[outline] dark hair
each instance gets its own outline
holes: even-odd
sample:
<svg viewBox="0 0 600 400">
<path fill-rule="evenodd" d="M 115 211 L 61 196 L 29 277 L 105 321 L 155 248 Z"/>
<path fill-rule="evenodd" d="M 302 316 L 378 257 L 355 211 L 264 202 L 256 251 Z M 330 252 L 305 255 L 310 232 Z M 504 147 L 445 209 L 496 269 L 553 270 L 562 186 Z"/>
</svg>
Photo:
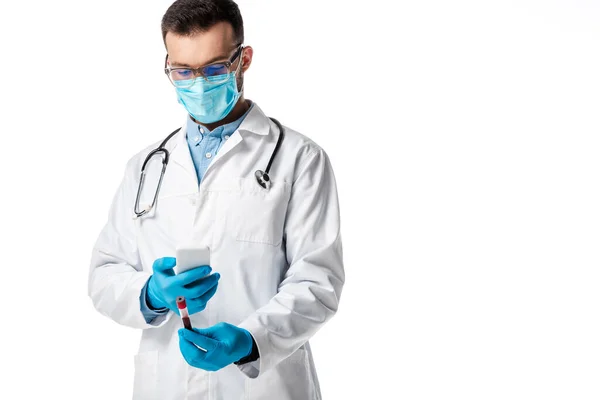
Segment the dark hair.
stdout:
<svg viewBox="0 0 600 400">
<path fill-rule="evenodd" d="M 164 42 L 168 31 L 180 35 L 190 35 L 206 31 L 215 25 L 220 22 L 229 22 L 233 28 L 236 44 L 242 44 L 244 40 L 243 20 L 238 6 L 233 0 L 177 0 L 168 8 L 162 19 L 161 25 L 163 40 Z"/>
</svg>

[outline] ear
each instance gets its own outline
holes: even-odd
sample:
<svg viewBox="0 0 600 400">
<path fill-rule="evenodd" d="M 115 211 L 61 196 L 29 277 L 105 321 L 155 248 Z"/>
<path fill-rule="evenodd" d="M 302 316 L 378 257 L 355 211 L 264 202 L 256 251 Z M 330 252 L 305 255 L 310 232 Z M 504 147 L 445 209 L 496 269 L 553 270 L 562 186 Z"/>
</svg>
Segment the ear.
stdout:
<svg viewBox="0 0 600 400">
<path fill-rule="evenodd" d="M 244 47 L 242 55 L 242 71 L 245 72 L 248 70 L 251 64 L 253 55 L 253 48 L 250 46 L 246 46 L 248 47 Z"/>
</svg>

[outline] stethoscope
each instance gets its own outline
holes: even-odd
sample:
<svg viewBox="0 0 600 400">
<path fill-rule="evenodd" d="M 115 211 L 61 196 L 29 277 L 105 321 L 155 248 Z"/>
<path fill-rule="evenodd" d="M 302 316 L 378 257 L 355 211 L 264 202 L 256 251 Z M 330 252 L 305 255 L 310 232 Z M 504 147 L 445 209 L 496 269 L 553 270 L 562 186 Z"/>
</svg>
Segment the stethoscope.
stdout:
<svg viewBox="0 0 600 400">
<path fill-rule="evenodd" d="M 178 128 L 166 137 L 160 145 L 149 153 L 145 159 L 141 169 L 141 173 L 134 207 L 135 218 L 140 217 L 150 212 L 155 206 L 162 183 L 166 168 L 168 164 L 170 155 L 169 151 L 165 147 L 166 143 L 182 128 Z M 145 167 L 151 159 L 157 155 L 162 155 L 162 168 L 157 188 L 151 204 L 144 209 L 140 211 L 139 206 L 140 194 L 141 194 L 146 173 Z M 259 185 L 263 188 L 269 190 L 271 182 L 268 175 L 274 159 L 280 147 L 284 134 L 284 128 L 277 119 L 269 118 L 277 125 L 279 132 L 278 139 L 268 163 L 265 171 L 259 170 L 255 170 L 255 177 Z"/>
</svg>

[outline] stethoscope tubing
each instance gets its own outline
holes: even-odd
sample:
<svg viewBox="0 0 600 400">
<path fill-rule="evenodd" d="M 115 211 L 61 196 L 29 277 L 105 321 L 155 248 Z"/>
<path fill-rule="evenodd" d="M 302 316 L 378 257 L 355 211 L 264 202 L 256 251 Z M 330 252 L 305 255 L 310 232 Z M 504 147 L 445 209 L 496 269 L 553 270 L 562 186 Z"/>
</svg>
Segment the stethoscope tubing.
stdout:
<svg viewBox="0 0 600 400">
<path fill-rule="evenodd" d="M 167 143 L 181 128 L 178 128 L 168 135 L 157 148 L 151 151 L 146 157 L 142 166 L 134 208 L 135 219 L 148 213 L 155 206 L 161 187 L 163 179 L 170 157 L 170 153 L 165 147 Z M 151 204 L 143 210 L 139 211 L 139 201 L 145 178 L 147 164 L 153 157 L 159 153 L 163 153 L 162 162 L 162 168 L 157 188 Z M 280 148 L 284 135 L 284 129 L 280 122 L 274 118 L 269 118 L 277 125 L 279 132 L 277 142 L 266 167 L 265 171 L 259 170 L 255 171 L 255 176 L 259 185 L 268 190 L 270 187 L 270 180 L 269 173 L 273 162 Z"/>
</svg>

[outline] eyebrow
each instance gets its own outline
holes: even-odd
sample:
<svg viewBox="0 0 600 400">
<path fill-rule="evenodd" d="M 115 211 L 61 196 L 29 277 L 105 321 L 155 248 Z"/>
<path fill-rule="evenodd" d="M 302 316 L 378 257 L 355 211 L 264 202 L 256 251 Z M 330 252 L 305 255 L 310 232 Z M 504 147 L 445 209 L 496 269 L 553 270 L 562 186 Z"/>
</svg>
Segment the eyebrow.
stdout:
<svg viewBox="0 0 600 400">
<path fill-rule="evenodd" d="M 219 56 L 215 57 L 214 57 L 207 62 L 208 63 L 203 64 L 203 66 L 208 65 L 216 61 L 223 60 L 228 60 L 228 58 L 227 54 Z M 190 65 L 185 63 L 181 63 L 173 61 L 169 59 L 170 65 L 175 66 L 179 66 L 189 68 L 194 68 Z"/>
</svg>

